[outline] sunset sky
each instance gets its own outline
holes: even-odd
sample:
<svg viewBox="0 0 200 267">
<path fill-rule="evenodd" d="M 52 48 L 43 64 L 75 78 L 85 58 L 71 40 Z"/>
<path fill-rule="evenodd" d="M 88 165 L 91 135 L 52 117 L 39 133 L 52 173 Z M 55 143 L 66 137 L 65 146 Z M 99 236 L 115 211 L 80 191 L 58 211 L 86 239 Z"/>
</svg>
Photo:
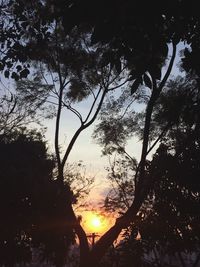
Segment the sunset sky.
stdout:
<svg viewBox="0 0 200 267">
<path fill-rule="evenodd" d="M 95 124 L 94 124 L 88 128 L 81 133 L 76 142 L 73 148 L 69 157 L 69 163 L 77 162 L 81 160 L 86 167 L 87 174 L 91 176 L 95 176 L 95 182 L 90 194 L 87 200 L 91 205 L 91 207 L 96 207 L 96 205 L 103 201 L 109 189 L 109 183 L 106 177 L 107 173 L 104 168 L 108 166 L 108 158 L 102 155 L 101 148 L 91 137 Z M 60 133 L 60 144 L 61 150 L 65 150 L 70 139 L 76 130 L 79 125 L 79 122 L 76 117 L 69 112 L 64 112 L 62 118 Z M 49 150 L 54 153 L 54 143 L 55 119 L 50 120 L 45 120 L 43 123 L 47 130 L 45 135 L 48 142 Z M 141 148 L 141 144 L 135 137 L 127 144 L 127 150 L 130 155 L 134 156 L 138 161 L 140 158 Z M 77 106 L 78 109 L 81 114 L 87 114 L 91 103 L 90 99 L 85 101 Z M 13 83 L 3 78 L 2 82 L 6 83 L 6 87 L 11 88 L 13 87 Z M 177 57 L 172 73 L 177 76 L 178 70 L 177 65 L 178 61 Z M 88 211 L 82 216 L 88 217 Z M 88 224 L 84 222 L 84 225 L 88 225 Z M 106 224 L 104 220 L 104 227 Z"/>
<path fill-rule="evenodd" d="M 93 140 L 91 136 L 95 125 L 95 123 L 83 131 L 79 136 L 73 148 L 69 157 L 69 162 L 76 162 L 80 160 L 86 165 L 87 171 L 89 175 L 95 176 L 95 185 L 92 191 L 89 199 L 95 203 L 104 198 L 108 189 L 109 185 L 106 179 L 106 174 L 105 167 L 108 166 L 108 158 L 102 155 L 101 151 L 101 147 Z M 79 125 L 79 122 L 76 117 L 69 112 L 64 112 L 62 118 L 60 140 L 60 146 L 63 152 L 66 147 L 70 139 Z M 137 138 L 133 138 L 133 139 L 129 141 L 127 147 L 127 151 L 138 160 L 140 159 L 141 147 L 141 143 Z M 50 148 L 53 152 L 53 137 L 55 129 L 55 119 L 45 121 L 45 125 L 47 128 L 46 136 Z M 90 99 L 89 100 L 83 101 L 83 103 L 78 104 L 77 108 L 81 114 L 87 114 L 89 108 L 91 104 Z M 172 75 L 182 74 L 178 71 L 177 65 L 179 61 L 178 55 L 172 71 Z M 163 73 L 164 75 L 165 69 L 164 67 Z M 183 48 L 180 45 L 179 49 Z M 169 55 L 170 58 L 170 52 Z"/>
</svg>

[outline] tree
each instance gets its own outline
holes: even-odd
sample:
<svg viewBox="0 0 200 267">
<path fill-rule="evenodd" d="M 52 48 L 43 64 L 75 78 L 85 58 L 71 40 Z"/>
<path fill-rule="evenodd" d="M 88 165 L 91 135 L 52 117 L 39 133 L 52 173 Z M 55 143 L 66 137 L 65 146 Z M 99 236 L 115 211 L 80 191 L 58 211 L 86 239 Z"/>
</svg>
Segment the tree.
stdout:
<svg viewBox="0 0 200 267">
<path fill-rule="evenodd" d="M 73 224 L 80 238 L 82 247 L 88 251 L 89 247 L 87 241 L 87 237 L 73 211 L 71 206 L 74 202 L 75 195 L 72 191 L 69 184 L 65 182 L 65 170 L 67 160 L 72 148 L 80 133 L 94 122 L 99 112 L 106 94 L 126 84 L 129 84 L 128 78 L 125 77 L 125 66 L 119 71 L 108 66 L 102 65 L 103 60 L 102 55 L 106 48 L 102 47 L 90 48 L 88 42 L 88 33 L 83 33 L 78 29 L 74 29 L 73 33 L 69 36 L 64 35 L 62 26 L 58 23 L 51 27 L 52 32 L 50 36 L 51 40 L 48 44 L 48 50 L 45 50 L 41 57 L 40 61 L 36 58 L 33 66 L 34 68 L 31 81 L 26 79 L 17 81 L 17 89 L 21 94 L 23 98 L 37 100 L 44 104 L 44 106 L 48 103 L 55 107 L 56 122 L 55 129 L 55 150 L 56 160 L 58 193 L 62 203 L 67 191 L 68 199 L 66 203 L 66 209 L 69 215 L 67 223 Z M 79 120 L 79 126 L 65 150 L 61 151 L 59 141 L 60 141 L 61 115 L 65 110 L 69 111 Z M 90 107 L 87 114 L 81 114 L 76 107 L 77 103 L 90 97 Z"/>
<path fill-rule="evenodd" d="M 41 255 L 45 258 L 54 262 L 56 266 L 59 266 L 58 261 L 63 261 L 66 256 L 67 250 L 74 237 L 72 229 L 68 226 L 62 227 L 64 218 L 62 212 L 65 205 L 65 201 L 59 202 L 57 196 L 57 187 L 54 180 L 53 174 L 54 164 L 54 160 L 52 156 L 48 155 L 46 145 L 39 133 L 23 130 L 19 130 L 3 137 L 0 142 L 1 150 L 1 158 L 0 162 L 1 168 L 0 182 L 1 186 L 0 203 L 0 211 L 2 216 L 0 224 L 1 238 L 0 242 L 1 264 L 8 266 L 13 266 L 17 263 L 30 262 L 32 257 L 32 248 L 36 246 L 39 251 L 44 250 Z"/>
<path fill-rule="evenodd" d="M 138 244 L 142 249 L 143 261 L 145 261 L 144 255 L 149 253 L 155 252 L 155 264 L 160 264 L 160 266 L 166 266 L 167 262 L 161 263 L 163 254 L 170 257 L 177 255 L 182 266 L 187 265 L 184 261 L 184 254 L 196 253 L 196 257 L 191 266 L 197 266 L 199 259 L 199 214 L 198 210 L 199 204 L 199 142 L 199 89 L 198 84 L 192 76 L 184 78 L 179 77 L 175 80 L 169 81 L 159 100 L 156 105 L 153 115 L 151 134 L 151 139 L 157 141 L 159 136 L 159 146 L 151 161 L 146 164 L 146 175 L 152 179 L 153 186 L 150 192 L 149 199 L 138 214 L 138 221 L 135 220 L 136 227 L 128 231 L 127 240 L 118 247 L 121 252 L 121 258 L 129 261 L 133 255 L 129 254 L 129 250 L 136 249 Z M 132 193 L 128 191 L 130 182 L 128 176 L 129 169 L 125 167 L 123 160 L 118 160 L 116 169 L 116 161 L 112 164 L 109 178 L 115 185 L 115 195 L 109 195 L 110 198 L 106 198 L 105 205 L 107 209 L 113 206 L 121 211 L 120 199 L 129 205 L 129 200 Z M 101 122 L 98 128 L 100 130 L 109 136 L 109 130 L 106 132 Z M 141 236 L 141 240 L 136 241 L 137 231 L 138 230 Z M 102 132 L 98 134 L 102 137 Z M 114 141 L 111 138 L 110 143 Z"/>
<path fill-rule="evenodd" d="M 16 90 L 11 91 L 7 88 L 6 87 L 4 91 L 3 89 L 1 93 L 0 104 L 0 135 L 2 139 L 5 136 L 9 135 L 10 132 L 12 132 L 21 127 L 33 124 L 41 125 L 41 119 L 45 117 L 45 110 L 41 108 L 42 104 L 40 100 L 34 99 L 29 99 L 25 97 L 22 96 L 21 93 Z"/>
<path fill-rule="evenodd" d="M 93 249 L 89 251 L 87 239 L 71 208 L 70 189 L 69 194 L 68 210 L 71 210 L 71 218 L 76 232 L 80 239 L 81 261 L 81 266 L 91 266 L 98 262 L 107 249 L 111 245 L 123 228 L 127 227 L 130 223 L 134 221 L 152 185 L 152 181 L 146 174 L 146 159 L 149 149 L 148 149 L 151 127 L 151 123 L 153 110 L 168 79 L 173 66 L 176 54 L 176 47 L 179 42 L 185 41 L 192 46 L 191 54 L 198 50 L 199 30 L 199 17 L 196 13 L 197 8 L 188 1 L 162 2 L 154 4 L 135 1 L 134 10 L 132 8 L 132 0 L 125 3 L 111 1 L 107 4 L 98 1 L 98 12 L 92 1 L 70 1 L 55 3 L 51 1 L 43 2 L 38 1 L 34 3 L 27 4 L 23 1 L 15 1 L 3 7 L 2 22 L 5 15 L 12 20 L 10 26 L 6 19 L 1 32 L 1 39 L 4 45 L 1 67 L 7 77 L 11 74 L 14 79 L 26 77 L 29 72 L 27 63 L 27 59 L 47 61 L 49 52 L 56 52 L 56 62 L 54 56 L 50 66 L 55 70 L 57 59 L 61 62 L 62 66 L 66 66 L 64 54 L 65 48 L 60 40 L 60 28 L 67 38 L 76 33 L 78 37 L 82 38 L 81 32 L 87 33 L 93 44 L 101 43 L 100 48 L 106 48 L 101 54 L 101 58 L 105 60 L 103 65 L 109 72 L 116 69 L 119 74 L 126 66 L 127 74 L 125 81 L 130 82 L 132 96 L 137 91 L 139 85 L 144 85 L 149 88 L 143 128 L 141 158 L 134 177 L 135 187 L 134 199 L 127 211 L 117 220 L 115 224 L 96 244 Z M 82 123 L 61 161 L 58 142 L 60 115 L 62 104 L 62 94 L 64 87 L 63 68 L 56 69 L 59 75 L 60 83 L 58 99 L 57 120 L 55 146 L 58 165 L 58 179 L 63 185 L 63 169 L 74 142 L 82 130 L 93 122 L 97 114 L 89 122 Z M 68 55 L 71 61 L 76 63 L 78 55 L 71 50 Z M 81 85 L 76 87 L 76 96 L 82 94 L 85 88 Z M 12 63 L 19 60 L 22 64 L 16 72 Z M 168 63 L 166 73 L 161 76 L 161 70 L 165 63 Z M 169 54 L 168 45 L 171 49 L 171 59 L 166 61 Z M 84 13 L 91 6 L 94 11 L 88 15 L 88 11 Z M 103 85 L 104 90 L 102 96 L 109 89 Z M 185 69 L 187 65 L 185 60 L 183 65 Z M 9 44 L 4 40 L 10 40 Z M 77 42 L 72 45 L 76 47 Z M 91 51 L 96 48 L 93 46 Z M 120 14 L 123 9 L 123 15 Z M 106 85 L 110 84 L 109 80 Z"/>
</svg>

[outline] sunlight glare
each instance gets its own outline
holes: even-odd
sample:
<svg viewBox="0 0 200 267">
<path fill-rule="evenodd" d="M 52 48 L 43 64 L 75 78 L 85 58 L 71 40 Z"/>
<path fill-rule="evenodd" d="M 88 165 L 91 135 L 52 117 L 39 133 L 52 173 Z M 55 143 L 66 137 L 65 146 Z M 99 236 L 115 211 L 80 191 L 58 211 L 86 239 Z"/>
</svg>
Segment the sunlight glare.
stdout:
<svg viewBox="0 0 200 267">
<path fill-rule="evenodd" d="M 109 218 L 108 217 L 103 215 L 96 212 L 90 211 L 86 212 L 85 211 L 83 215 L 83 219 L 82 223 L 84 228 L 88 234 L 91 233 L 95 233 L 102 234 L 107 230 L 108 230 L 110 223 L 111 223 Z"/>
<path fill-rule="evenodd" d="M 101 226 L 101 222 L 100 218 L 96 217 L 94 217 L 93 219 L 92 217 L 91 224 L 92 224 L 94 228 L 99 228 Z"/>
</svg>

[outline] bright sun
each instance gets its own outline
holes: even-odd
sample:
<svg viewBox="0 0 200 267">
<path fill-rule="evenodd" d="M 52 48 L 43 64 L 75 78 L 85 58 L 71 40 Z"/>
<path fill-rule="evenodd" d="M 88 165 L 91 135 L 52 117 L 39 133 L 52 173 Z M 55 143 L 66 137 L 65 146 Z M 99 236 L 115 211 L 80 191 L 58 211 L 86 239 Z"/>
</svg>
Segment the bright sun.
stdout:
<svg viewBox="0 0 200 267">
<path fill-rule="evenodd" d="M 95 215 L 94 215 L 93 219 L 92 217 L 90 222 L 91 224 L 94 228 L 98 228 L 101 227 L 101 222 L 100 218 Z"/>
<path fill-rule="evenodd" d="M 87 211 L 89 212 L 84 212 L 83 218 L 84 218 L 82 223 L 87 233 L 96 233 L 101 234 L 107 230 L 108 228 L 109 223 L 108 222 L 108 218 L 102 215 L 92 211 Z"/>
</svg>

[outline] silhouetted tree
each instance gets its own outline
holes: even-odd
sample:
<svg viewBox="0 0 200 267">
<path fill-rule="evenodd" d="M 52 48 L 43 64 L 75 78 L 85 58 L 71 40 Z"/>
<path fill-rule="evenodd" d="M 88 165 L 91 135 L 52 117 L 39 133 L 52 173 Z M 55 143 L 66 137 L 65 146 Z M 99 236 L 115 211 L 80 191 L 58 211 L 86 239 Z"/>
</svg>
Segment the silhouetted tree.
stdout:
<svg viewBox="0 0 200 267">
<path fill-rule="evenodd" d="M 152 182 L 152 189 L 150 190 L 149 201 L 143 204 L 142 208 L 138 214 L 138 220 L 135 220 L 136 227 L 131 228 L 127 233 L 128 238 L 118 248 L 121 253 L 121 265 L 126 260 L 126 266 L 134 266 L 133 257 L 138 245 L 142 250 L 142 258 L 143 262 L 136 266 L 146 266 L 145 256 L 151 258 L 151 265 L 154 261 L 155 266 L 166 266 L 167 262 L 163 262 L 163 255 L 170 257 L 179 257 L 179 264 L 185 267 L 184 256 L 193 252 L 193 260 L 190 266 L 197 266 L 199 261 L 199 222 L 200 218 L 199 213 L 199 200 L 200 184 L 199 177 L 200 173 L 199 164 L 199 155 L 200 151 L 199 142 L 199 87 L 197 82 L 193 77 L 189 76 L 185 78 L 180 77 L 175 80 L 169 81 L 158 102 L 157 102 L 152 121 L 151 137 L 155 145 L 159 140 L 160 144 L 152 160 L 146 161 L 146 175 Z M 129 199 L 133 191 L 129 192 L 129 187 L 130 180 L 128 174 L 130 171 L 125 164 L 123 160 L 114 161 L 109 170 L 109 178 L 115 185 L 115 194 L 111 191 L 105 202 L 105 207 L 110 210 L 113 206 L 121 212 L 125 209 L 119 203 L 124 202 L 124 206 L 130 204 Z M 104 127 L 100 128 L 103 122 L 97 127 L 106 135 L 109 141 L 109 130 L 106 132 Z M 137 232 L 138 230 L 142 238 L 136 241 Z M 125 147 L 121 152 L 123 157 L 125 151 Z M 110 144 L 113 142 L 111 137 Z"/>
<path fill-rule="evenodd" d="M 3 137 L 9 135 L 9 133 L 14 131 L 25 125 L 27 126 L 33 124 L 33 123 L 41 126 L 41 120 L 47 114 L 42 106 L 42 99 L 36 99 L 24 97 L 16 88 L 12 88 L 12 90 L 7 89 L 9 88 L 4 88 L 4 91 L 2 88 L 0 99 L 0 138 L 5 138 Z"/>
<path fill-rule="evenodd" d="M 90 252 L 86 236 L 75 216 L 71 206 L 70 188 L 68 188 L 68 196 L 69 200 L 67 209 L 71 211 L 71 219 L 80 240 L 81 259 L 80 266 L 92 266 L 97 263 L 122 230 L 135 220 L 137 214 L 145 200 L 152 185 L 152 181 L 146 174 L 146 158 L 148 153 L 153 110 L 168 79 L 175 61 L 177 44 L 185 41 L 191 48 L 191 52 L 189 49 L 185 50 L 185 60 L 182 66 L 188 71 L 192 69 L 198 70 L 198 65 L 192 65 L 198 57 L 194 57 L 199 47 L 199 17 L 197 3 L 191 5 L 191 1 L 172 1 L 155 3 L 140 1 L 111 1 L 107 2 L 103 1 L 94 2 L 90 1 L 36 1 L 27 3 L 22 0 L 2 2 L 1 25 L 1 40 L 2 44 L 1 57 L 1 69 L 6 77 L 10 76 L 16 80 L 26 77 L 29 73 L 28 61 L 33 60 L 51 63 L 51 67 L 57 72 L 60 84 L 57 94 L 59 100 L 57 114 L 55 145 L 58 168 L 58 179 L 63 185 L 63 168 L 73 145 L 82 130 L 91 124 L 99 112 L 94 112 L 93 118 L 88 122 L 88 115 L 85 121 L 81 121 L 80 115 L 68 105 L 71 110 L 80 118 L 81 126 L 75 134 L 62 160 L 58 143 L 59 127 L 65 81 L 68 72 L 63 72 L 63 68 L 58 67 L 57 62 L 61 62 L 62 67 L 68 62 L 81 66 L 80 61 L 75 60 L 80 56 L 71 49 L 65 58 L 65 46 L 61 40 L 60 29 L 68 41 L 75 32 L 82 41 L 82 33 L 87 34 L 89 42 L 81 46 L 85 48 L 92 44 L 91 51 L 98 51 L 98 43 L 100 43 L 99 47 L 104 49 L 101 54 L 101 64 L 110 74 L 113 70 L 119 74 L 122 70 L 128 72 L 125 78 L 131 85 L 130 93 L 134 96 L 138 91 L 138 87 L 145 86 L 147 91 L 145 114 L 142 132 L 142 148 L 141 157 L 134 179 L 135 186 L 134 199 L 125 213 L 118 219 L 113 227 L 103 236 L 99 240 Z M 73 79 L 71 84 L 70 91 L 67 97 L 73 98 L 75 93 L 75 100 L 87 95 L 84 80 Z M 100 109 L 106 92 L 111 84 L 107 78 L 101 83 L 103 90 L 97 111 Z M 64 193 L 61 185 L 60 190 L 60 198 Z M 72 43 L 72 47 L 76 49 L 78 43 Z M 94 104 L 97 100 L 98 92 L 94 97 Z M 164 65 L 167 70 L 162 72 Z M 188 58 L 193 60 L 188 62 Z M 15 65 L 17 61 L 19 65 Z"/>
<path fill-rule="evenodd" d="M 1 217 L 0 228 L 1 236 L 0 244 L 1 264 L 7 266 L 13 266 L 17 263 L 30 262 L 32 258 L 32 250 L 35 246 L 40 255 L 39 259 L 48 260 L 52 262 L 57 266 L 61 266 L 65 260 L 68 248 L 74 237 L 73 232 L 70 226 L 66 227 L 65 221 L 68 215 L 65 205 L 66 199 L 64 199 L 62 203 L 58 197 L 56 182 L 54 180 L 53 171 L 55 164 L 53 157 L 48 155 L 46 145 L 39 133 L 33 131 L 19 130 L 5 136 L 0 141 L 1 152 L 0 159 L 1 170 L 0 179 L 0 207 Z"/>
</svg>

